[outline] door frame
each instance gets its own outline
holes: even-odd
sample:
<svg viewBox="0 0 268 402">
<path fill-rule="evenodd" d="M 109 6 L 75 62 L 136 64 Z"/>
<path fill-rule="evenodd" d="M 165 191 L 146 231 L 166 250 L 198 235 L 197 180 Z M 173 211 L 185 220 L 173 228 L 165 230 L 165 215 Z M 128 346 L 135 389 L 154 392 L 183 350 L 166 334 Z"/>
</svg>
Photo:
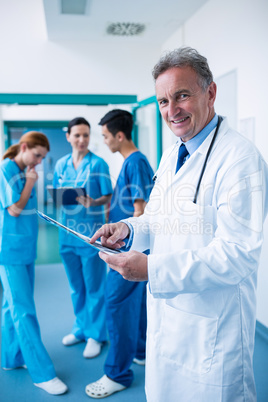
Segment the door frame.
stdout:
<svg viewBox="0 0 268 402">
<path fill-rule="evenodd" d="M 156 97 L 157 96 L 152 96 L 137 102 L 135 106 L 132 109 L 133 114 L 135 123 L 137 120 L 137 110 L 152 104 L 156 104 L 155 122 L 156 120 L 156 155 L 157 165 L 159 164 L 162 154 L 163 149 L 162 142 L 162 117 L 160 113 L 158 103 Z M 136 146 L 138 147 L 138 126 L 134 124 L 133 136 L 133 140 Z"/>
<path fill-rule="evenodd" d="M 158 164 L 162 155 L 162 120 L 156 97 L 152 96 L 137 102 L 137 95 L 109 94 L 20 94 L 0 93 L 0 104 L 33 105 L 76 105 L 99 106 L 106 106 L 110 104 L 131 104 L 134 120 L 136 123 L 136 113 L 139 108 L 145 107 L 150 104 L 156 104 L 156 112 L 155 116 L 156 122 L 157 147 L 156 151 Z M 15 124 L 23 122 L 11 121 L 4 121 L 3 125 L 5 148 L 7 148 L 9 141 L 8 129 L 11 125 L 15 126 Z M 133 135 L 133 141 L 137 147 L 138 145 L 138 126 L 134 124 Z M 23 124 L 27 124 L 29 128 L 30 123 L 25 121 Z M 54 120 L 53 124 L 62 123 Z M 41 123 L 36 121 L 34 124 Z M 42 125 L 46 124 L 43 120 Z"/>
<path fill-rule="evenodd" d="M 25 127 L 30 128 L 40 127 L 47 128 L 58 128 L 67 127 L 69 122 L 70 121 L 64 121 L 54 120 L 56 121 L 48 120 L 30 120 L 32 121 L 24 120 L 6 120 L 2 122 L 4 126 L 5 144 L 6 149 L 11 145 L 9 128 L 10 130 L 11 126 L 13 128 L 21 128 Z"/>
</svg>

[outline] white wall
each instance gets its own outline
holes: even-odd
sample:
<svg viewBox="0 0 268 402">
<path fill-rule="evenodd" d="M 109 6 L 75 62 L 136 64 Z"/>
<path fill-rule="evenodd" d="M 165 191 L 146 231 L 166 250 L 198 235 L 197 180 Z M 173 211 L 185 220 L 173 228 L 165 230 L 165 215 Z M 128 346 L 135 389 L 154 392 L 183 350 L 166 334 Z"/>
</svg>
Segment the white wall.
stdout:
<svg viewBox="0 0 268 402">
<path fill-rule="evenodd" d="M 207 57 L 215 78 L 222 76 L 236 69 L 237 77 L 237 127 L 239 128 L 241 124 L 240 120 L 254 118 L 255 126 L 255 143 L 262 153 L 267 162 L 268 160 L 267 107 L 268 79 L 266 79 L 268 63 L 268 48 L 267 44 L 268 32 L 267 18 L 268 14 L 268 4 L 267 0 L 217 0 L 210 0 L 190 19 L 186 22 L 183 28 L 178 30 L 163 46 L 162 51 L 171 50 L 182 45 L 194 47 Z M 258 289 L 257 319 L 268 327 L 268 218 L 265 224 L 265 238 L 260 265 Z M 222 110 L 216 110 L 220 114 Z"/>
<path fill-rule="evenodd" d="M 154 95 L 154 85 L 151 73 L 152 66 L 159 57 L 160 50 L 159 46 L 116 40 L 112 43 L 107 44 L 84 41 L 52 42 L 47 40 L 44 11 L 42 0 L 10 0 L 6 2 L 0 0 L 0 93 L 33 93 L 88 94 L 135 94 L 141 99 Z M 87 118 L 92 125 L 92 132 L 91 145 L 95 151 L 107 161 L 111 167 L 111 174 L 116 177 L 122 162 L 120 155 L 112 155 L 102 144 L 102 140 L 97 123 L 107 110 L 120 105 L 108 105 L 110 107 L 101 109 L 86 107 L 29 107 L 0 106 L 0 156 L 3 152 L 3 120 L 69 120 L 79 115 Z M 129 105 L 121 105 L 125 109 L 129 109 Z"/>
<path fill-rule="evenodd" d="M 19 93 L 91 93 L 138 94 L 141 98 L 153 95 L 153 81 L 151 77 L 151 69 L 153 64 L 158 58 L 160 47 L 151 45 L 135 44 L 131 41 L 119 41 L 115 40 L 106 45 L 102 43 L 82 41 L 64 42 L 48 42 L 46 34 L 45 21 L 42 0 L 11 0 L 7 1 L 0 1 L 0 89 L 2 93 L 8 92 Z"/>
</svg>

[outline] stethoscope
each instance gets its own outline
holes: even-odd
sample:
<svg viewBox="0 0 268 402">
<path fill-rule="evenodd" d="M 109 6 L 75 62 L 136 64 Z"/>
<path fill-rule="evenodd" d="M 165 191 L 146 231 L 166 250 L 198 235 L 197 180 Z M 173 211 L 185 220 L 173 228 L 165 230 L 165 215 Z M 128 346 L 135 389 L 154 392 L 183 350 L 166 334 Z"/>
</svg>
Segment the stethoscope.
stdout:
<svg viewBox="0 0 268 402">
<path fill-rule="evenodd" d="M 208 159 L 211 152 L 217 136 L 221 123 L 223 120 L 222 116 L 218 116 L 218 121 L 215 132 L 212 139 L 208 150 L 206 156 L 200 175 L 196 189 L 195 195 L 193 201 L 193 203 L 196 203 L 197 197 L 198 195 L 201 182 L 206 168 Z"/>
<path fill-rule="evenodd" d="M 202 167 L 201 171 L 197 185 L 193 201 L 196 205 L 196 202 L 198 195 L 201 183 L 207 164 L 208 159 L 210 155 L 217 136 L 220 126 L 223 120 L 222 116 L 218 116 L 218 120 L 215 132 L 212 139 L 206 155 L 206 157 Z M 177 147 L 176 144 L 166 159 L 167 160 L 169 160 L 170 155 L 172 154 Z M 153 177 L 153 181 L 155 182 L 157 178 L 157 174 L 156 173 Z"/>
</svg>

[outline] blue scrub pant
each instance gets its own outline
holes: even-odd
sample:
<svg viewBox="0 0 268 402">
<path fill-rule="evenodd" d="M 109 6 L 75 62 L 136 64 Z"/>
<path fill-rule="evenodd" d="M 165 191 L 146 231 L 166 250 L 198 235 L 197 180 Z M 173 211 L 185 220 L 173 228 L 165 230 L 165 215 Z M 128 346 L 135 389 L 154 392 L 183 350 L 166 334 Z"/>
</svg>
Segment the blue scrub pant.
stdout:
<svg viewBox="0 0 268 402">
<path fill-rule="evenodd" d="M 146 327 L 147 326 L 146 315 L 146 282 L 131 282 L 126 280 L 116 271 L 110 269 L 107 279 L 106 290 L 106 303 L 107 325 L 110 341 L 110 346 L 104 367 L 104 371 L 107 376 L 113 380 L 127 387 L 130 386 L 133 380 L 133 372 L 130 368 L 134 358 L 145 359 L 145 353 Z"/>
<path fill-rule="evenodd" d="M 1 365 L 5 368 L 16 368 L 25 364 L 34 383 L 38 383 L 48 381 L 57 376 L 56 375 L 53 364 L 42 342 L 41 338 L 39 325 L 37 320 L 35 306 L 33 297 L 34 277 L 34 263 L 27 265 L 0 265 L 0 276 L 3 288 L 2 317 L 1 322 L 2 334 Z"/>
<path fill-rule="evenodd" d="M 88 246 L 87 248 L 81 247 L 77 247 L 61 246 L 61 255 L 69 282 L 74 313 L 76 318 L 71 332 L 79 339 L 85 340 L 92 338 L 97 341 L 102 342 L 107 340 L 104 293 L 107 270 L 106 263 L 98 257 L 98 251 Z"/>
</svg>

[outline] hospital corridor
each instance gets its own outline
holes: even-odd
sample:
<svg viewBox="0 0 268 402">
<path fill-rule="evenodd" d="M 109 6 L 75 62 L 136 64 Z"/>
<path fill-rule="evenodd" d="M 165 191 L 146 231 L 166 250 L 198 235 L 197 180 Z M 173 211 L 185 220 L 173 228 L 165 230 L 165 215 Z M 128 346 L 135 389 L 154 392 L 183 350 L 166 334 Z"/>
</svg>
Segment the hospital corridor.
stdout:
<svg viewBox="0 0 268 402">
<path fill-rule="evenodd" d="M 268 137 L 267 132 L 268 0 L 126 0 L 0 0 L 0 359 L 0 402 L 50 402 L 55 396 L 64 402 L 84 402 L 99 399 L 114 402 L 268 402 Z"/>
</svg>

